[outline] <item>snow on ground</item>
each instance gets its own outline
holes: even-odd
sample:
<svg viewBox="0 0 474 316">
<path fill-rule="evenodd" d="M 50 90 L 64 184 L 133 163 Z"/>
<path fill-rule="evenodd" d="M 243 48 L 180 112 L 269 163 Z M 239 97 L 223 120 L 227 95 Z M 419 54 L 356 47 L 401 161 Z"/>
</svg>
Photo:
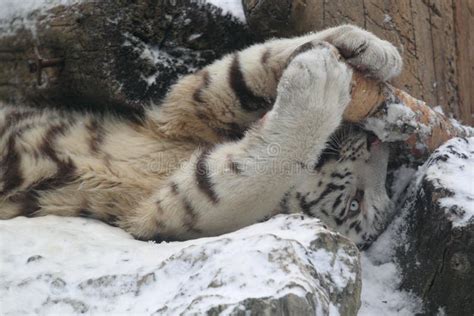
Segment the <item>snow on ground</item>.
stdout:
<svg viewBox="0 0 474 316">
<path fill-rule="evenodd" d="M 207 2 L 219 7 L 223 9 L 223 13 L 229 13 L 236 17 L 243 22 L 246 22 L 246 20 L 241 0 L 207 0 Z"/>
<path fill-rule="evenodd" d="M 291 225 L 283 226 L 281 218 L 277 218 L 271 226 L 265 223 L 254 225 L 228 236 L 236 236 L 224 246 L 213 237 L 193 241 L 156 244 L 137 241 L 121 230 L 93 220 L 49 216 L 35 219 L 18 218 L 8 221 L 0 221 L 0 282 L 1 309 L 6 316 L 35 312 L 63 314 L 83 311 L 99 313 L 110 313 L 124 311 L 140 314 L 150 312 L 155 306 L 168 306 L 168 312 L 176 312 L 190 304 L 189 299 L 198 292 L 209 298 L 194 307 L 202 311 L 210 306 L 228 301 L 235 302 L 253 295 L 257 297 L 287 294 L 282 291 L 285 280 L 301 280 L 303 276 L 296 271 L 283 272 L 268 264 L 265 260 L 271 251 L 272 239 L 251 239 L 266 230 L 279 238 L 296 240 L 304 245 L 310 243 L 315 233 L 305 231 L 300 224 L 297 230 Z M 397 229 L 404 221 L 399 217 L 370 249 L 362 254 L 362 303 L 359 316 L 397 315 L 413 315 L 420 310 L 421 303 L 408 293 L 397 290 L 400 274 L 393 260 L 393 248 Z M 335 284 L 343 288 L 354 275 L 344 266 L 345 254 L 340 254 L 340 264 L 332 265 L 325 251 L 319 251 L 313 258 L 320 274 L 337 275 L 336 268 L 343 272 L 342 278 L 334 278 Z M 272 271 L 272 283 L 267 283 L 261 271 Z M 260 245 L 256 251 L 245 252 L 241 249 Z M 233 269 L 226 272 L 218 268 L 229 264 Z M 230 282 L 223 287 L 213 287 L 213 283 Z M 163 288 L 167 289 L 165 295 L 161 292 Z M 311 227 L 311 219 L 306 227 Z M 222 248 L 228 249 L 222 254 Z M 21 302 L 29 302 L 26 306 Z"/>
<path fill-rule="evenodd" d="M 362 279 L 362 304 L 358 314 L 361 316 L 410 316 L 421 312 L 423 304 L 421 300 L 414 295 L 405 291 L 398 289 L 401 279 L 401 272 L 395 258 L 395 248 L 403 237 L 401 228 L 405 221 L 405 214 L 400 214 L 387 229 L 368 250 L 361 253 Z"/>
<path fill-rule="evenodd" d="M 291 292 L 301 297 L 311 294 L 316 300 L 316 308 L 337 309 L 333 300 L 342 297 L 346 286 L 355 288 L 357 253 L 354 246 L 345 241 L 339 244 L 346 247 L 325 251 L 322 247 L 312 248 L 313 243 L 324 245 L 329 240 L 328 244 L 334 248 L 333 240 L 338 240 L 336 235 L 323 228 L 319 220 L 306 218 L 297 214 L 286 216 L 281 215 L 266 222 L 254 225 L 224 236 L 187 241 L 157 244 L 137 241 L 121 230 L 93 220 L 50 216 L 31 219 L 22 217 L 0 222 L 0 294 L 1 300 L 0 315 L 49 314 L 65 315 L 82 313 L 115 315 L 119 313 L 138 315 L 154 313 L 169 315 L 203 313 L 212 307 L 220 305 L 228 306 L 226 310 L 234 308 L 245 299 L 252 297 L 266 297 L 279 298 Z"/>
<path fill-rule="evenodd" d="M 404 228 L 409 210 L 401 210 L 397 215 L 393 221 L 368 250 L 361 252 L 362 280 L 362 291 L 361 296 L 362 304 L 358 314 L 361 316 L 410 316 L 422 311 L 423 304 L 420 299 L 410 293 L 398 289 L 401 281 L 401 271 L 395 259 L 395 248 L 406 241 Z M 407 187 L 416 179 L 416 170 L 402 165 L 399 169 L 394 171 L 394 181 L 391 187 L 392 199 L 397 202 Z"/>
</svg>

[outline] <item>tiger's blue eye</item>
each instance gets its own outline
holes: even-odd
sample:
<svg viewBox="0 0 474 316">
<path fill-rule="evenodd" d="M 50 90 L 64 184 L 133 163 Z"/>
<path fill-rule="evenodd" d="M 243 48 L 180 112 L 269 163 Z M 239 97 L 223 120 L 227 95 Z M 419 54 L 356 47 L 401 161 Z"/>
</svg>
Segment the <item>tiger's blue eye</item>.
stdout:
<svg viewBox="0 0 474 316">
<path fill-rule="evenodd" d="M 359 202 L 356 200 L 352 200 L 350 206 L 350 211 L 357 211 L 359 208 Z"/>
</svg>

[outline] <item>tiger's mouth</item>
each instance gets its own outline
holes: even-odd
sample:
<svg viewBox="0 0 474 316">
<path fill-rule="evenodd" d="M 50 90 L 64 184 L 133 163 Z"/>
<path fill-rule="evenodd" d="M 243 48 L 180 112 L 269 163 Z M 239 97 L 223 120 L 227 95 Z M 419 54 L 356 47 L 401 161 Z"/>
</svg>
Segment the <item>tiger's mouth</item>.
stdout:
<svg viewBox="0 0 474 316">
<path fill-rule="evenodd" d="M 367 131 L 367 150 L 370 151 L 373 147 L 378 146 L 379 146 L 383 143 L 382 142 L 374 133 Z"/>
</svg>

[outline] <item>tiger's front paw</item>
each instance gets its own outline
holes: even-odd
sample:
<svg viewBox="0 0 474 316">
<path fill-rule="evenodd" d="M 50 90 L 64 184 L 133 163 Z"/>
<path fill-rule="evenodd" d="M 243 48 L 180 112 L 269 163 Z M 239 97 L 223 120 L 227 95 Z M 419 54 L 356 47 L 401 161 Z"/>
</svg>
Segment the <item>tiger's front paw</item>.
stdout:
<svg viewBox="0 0 474 316">
<path fill-rule="evenodd" d="M 306 112 L 300 118 L 307 116 L 312 113 L 317 113 L 321 116 L 326 116 L 332 113 L 334 116 L 341 116 L 350 100 L 350 91 L 352 75 L 352 71 L 341 58 L 335 47 L 325 42 L 319 42 L 317 43 L 310 43 L 295 52 L 294 56 L 283 74 L 278 87 L 278 95 L 281 101 L 279 106 L 287 106 L 293 111 L 300 109 Z"/>
<path fill-rule="evenodd" d="M 269 114 L 264 127 L 266 142 L 274 142 L 279 144 L 280 152 L 288 161 L 296 162 L 300 165 L 310 168 L 315 165 L 321 151 L 330 135 L 340 124 L 344 112 L 350 100 L 350 95 L 352 75 L 352 70 L 345 62 L 340 59 L 340 55 L 334 47 L 327 43 L 319 43 L 312 46 L 307 46 L 308 50 L 303 50 L 291 60 L 283 73 L 278 86 L 276 103 Z"/>
<path fill-rule="evenodd" d="M 343 25 L 334 29 L 329 36 L 325 39 L 336 47 L 349 64 L 359 71 L 367 73 L 370 76 L 382 81 L 387 81 L 400 74 L 403 65 L 402 58 L 396 47 L 389 42 L 381 39 L 369 32 L 352 25 Z"/>
</svg>

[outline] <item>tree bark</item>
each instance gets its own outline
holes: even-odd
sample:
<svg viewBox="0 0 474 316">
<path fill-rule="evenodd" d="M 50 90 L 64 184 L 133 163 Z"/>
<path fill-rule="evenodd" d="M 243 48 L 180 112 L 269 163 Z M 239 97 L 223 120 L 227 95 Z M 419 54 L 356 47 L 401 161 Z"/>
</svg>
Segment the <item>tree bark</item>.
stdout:
<svg viewBox="0 0 474 316">
<path fill-rule="evenodd" d="M 45 14 L 34 12 L 30 18 L 34 24 L 26 23 L 18 27 L 18 20 L 0 22 L 0 99 L 12 103 L 88 108 L 92 110 L 112 109 L 117 112 L 139 110 L 143 104 L 159 101 L 166 93 L 171 84 L 180 76 L 196 70 L 229 52 L 243 48 L 253 42 L 253 38 L 244 25 L 230 15 L 222 16 L 219 8 L 188 1 L 163 1 L 141 0 L 133 1 L 119 0 L 115 1 L 87 1 L 71 6 L 57 6 Z M 40 56 L 44 62 L 54 58 L 53 67 L 43 68 L 39 73 L 38 61 Z"/>
<path fill-rule="evenodd" d="M 422 315 L 471 315 L 474 310 L 474 302 L 472 295 L 474 288 L 474 223 L 473 218 L 463 224 L 456 223 L 459 219 L 464 217 L 469 218 L 469 208 L 462 204 L 462 197 L 465 193 L 453 188 L 444 178 L 445 174 L 439 172 L 434 174 L 429 172 L 431 168 L 453 172 L 453 165 L 459 164 L 460 159 L 465 160 L 466 173 L 474 161 L 474 155 L 472 151 L 473 139 L 453 139 L 436 151 L 419 172 L 418 180 L 413 180 L 413 186 L 403 204 L 399 206 L 403 215 L 406 211 L 406 223 L 400 230 L 401 240 L 397 242 L 396 255 L 402 271 L 401 288 L 412 291 L 424 301 L 424 310 Z M 442 204 L 446 198 L 459 202 L 452 205 Z M 472 194 L 467 193 L 467 198 L 472 198 Z M 440 309 L 444 309 L 444 313 L 439 313 Z"/>
<path fill-rule="evenodd" d="M 398 1 L 382 0 L 306 0 L 302 1 L 284 0 L 243 0 L 247 21 L 252 30 L 267 37 L 296 35 L 346 23 L 358 25 L 395 44 L 401 51 L 405 64 L 403 73 L 394 81 L 394 85 L 404 90 L 417 99 L 421 99 L 434 106 L 441 105 L 444 111 L 451 114 L 465 124 L 472 125 L 474 121 L 474 59 L 474 0 L 402 0 Z"/>
</svg>

